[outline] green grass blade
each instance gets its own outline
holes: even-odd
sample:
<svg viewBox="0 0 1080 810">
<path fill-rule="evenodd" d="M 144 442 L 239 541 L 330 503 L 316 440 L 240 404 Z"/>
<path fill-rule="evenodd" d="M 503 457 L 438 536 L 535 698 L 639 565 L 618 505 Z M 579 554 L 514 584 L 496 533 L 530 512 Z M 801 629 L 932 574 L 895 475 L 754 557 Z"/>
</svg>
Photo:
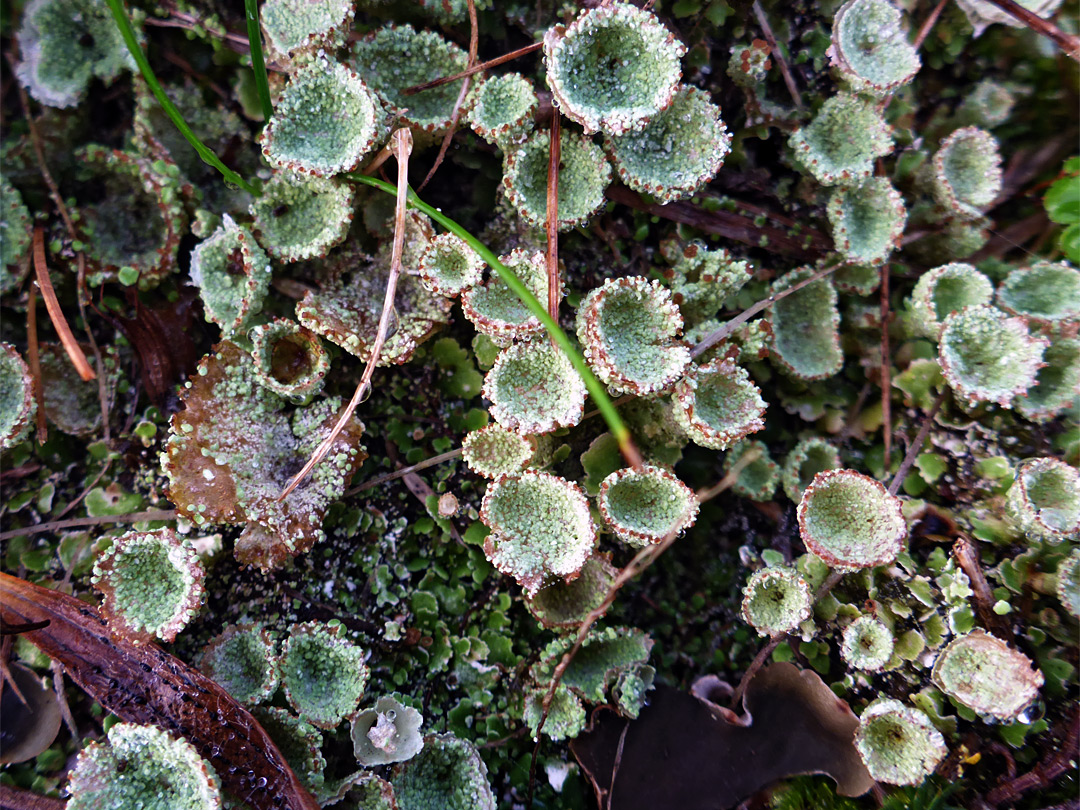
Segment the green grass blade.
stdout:
<svg viewBox="0 0 1080 810">
<path fill-rule="evenodd" d="M 217 169 L 227 181 L 243 189 L 254 196 L 258 196 L 258 190 L 235 172 L 225 166 L 215 153 L 203 144 L 187 125 L 180 112 L 165 93 L 139 44 L 129 18 L 121 0 L 106 0 L 129 51 L 137 64 L 143 77 L 154 95 L 176 127 L 198 153 L 202 160 Z"/>
<path fill-rule="evenodd" d="M 408 202 L 409 206 L 421 211 L 448 230 L 463 239 L 496 273 L 500 278 L 541 322 L 553 340 L 565 353 L 584 382 L 593 400 L 615 438 L 628 462 L 635 465 L 642 463 L 629 430 L 623 422 L 601 383 L 595 376 L 580 353 L 576 350 L 565 333 L 543 305 L 514 273 L 502 263 L 494 253 L 461 225 L 435 208 L 424 202 L 410 188 Z M 344 176 L 350 179 L 379 189 L 390 194 L 396 194 L 395 185 L 370 176 L 353 173 Z"/>
<path fill-rule="evenodd" d="M 258 0 L 245 0 L 248 41 L 257 90 L 264 118 L 268 123 L 273 112 L 270 96 L 267 72 L 262 47 L 261 29 L 259 17 Z"/>
</svg>

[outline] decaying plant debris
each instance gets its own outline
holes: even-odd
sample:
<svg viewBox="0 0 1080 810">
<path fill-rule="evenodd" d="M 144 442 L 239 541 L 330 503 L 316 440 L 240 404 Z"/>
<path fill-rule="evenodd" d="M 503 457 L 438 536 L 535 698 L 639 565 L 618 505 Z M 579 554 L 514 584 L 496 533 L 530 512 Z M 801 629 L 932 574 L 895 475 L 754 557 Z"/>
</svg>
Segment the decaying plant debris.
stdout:
<svg viewBox="0 0 1080 810">
<path fill-rule="evenodd" d="M 21 808 L 591 808 L 1041 808 L 1074 803 L 1080 740 L 1080 192 L 1078 0 L 603 1 L 574 4 L 512 0 L 197 0 L 16 0 L 0 9 L 6 70 L 0 89 L 0 687 L 0 805 Z"/>
</svg>

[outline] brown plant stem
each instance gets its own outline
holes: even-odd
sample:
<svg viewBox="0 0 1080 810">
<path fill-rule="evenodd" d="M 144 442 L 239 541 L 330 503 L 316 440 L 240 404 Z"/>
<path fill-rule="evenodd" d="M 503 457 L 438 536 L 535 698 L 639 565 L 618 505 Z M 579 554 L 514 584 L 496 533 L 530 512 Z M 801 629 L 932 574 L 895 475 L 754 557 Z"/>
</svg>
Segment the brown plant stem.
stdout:
<svg viewBox="0 0 1080 810">
<path fill-rule="evenodd" d="M 94 525 L 175 520 L 179 514 L 174 510 L 149 510 L 140 512 L 112 516 L 103 516 L 57 520 L 21 528 L 8 530 L 0 533 L 0 542 L 19 536 L 27 536 L 47 532 L 54 532 L 66 529 Z"/>
<path fill-rule="evenodd" d="M 559 113 L 555 109 L 551 123 L 549 141 L 549 157 L 547 181 L 546 216 L 546 234 L 547 238 L 546 259 L 548 282 L 548 312 L 556 322 L 558 318 L 560 284 L 558 261 L 558 212 L 559 202 L 558 191 L 559 171 L 561 156 L 561 126 Z"/>
<path fill-rule="evenodd" d="M 608 199 L 664 219 L 692 226 L 707 233 L 714 234 L 754 247 L 805 261 L 816 259 L 832 249 L 832 240 L 821 232 L 805 228 L 799 233 L 794 235 L 783 229 L 768 225 L 759 226 L 750 218 L 723 210 L 707 211 L 689 202 L 673 202 L 663 205 L 647 203 L 639 194 L 620 184 L 612 184 L 606 191 Z"/>
<path fill-rule="evenodd" d="M 691 357 L 696 358 L 725 339 L 739 327 L 759 312 L 775 304 L 775 303 L 835 271 L 841 265 L 837 264 L 825 268 L 784 290 L 759 301 L 734 318 L 715 330 L 694 346 L 691 352 Z"/>
<path fill-rule="evenodd" d="M 471 76 L 538 50 L 543 47 L 543 42 L 538 42 L 485 62 L 474 65 L 459 73 L 438 78 L 434 80 L 406 88 L 402 91 L 402 95 L 407 96 Z"/>
<path fill-rule="evenodd" d="M 792 98 L 797 108 L 803 108 L 803 102 L 792 73 L 774 34 L 759 0 L 755 0 L 752 6 L 754 13 L 772 53 L 775 57 L 783 79 L 788 91 Z"/>
<path fill-rule="evenodd" d="M 0 784 L 0 810 L 64 810 L 66 802 L 62 800 L 48 797 L 19 788 L 4 784 Z"/>
<path fill-rule="evenodd" d="M 916 51 L 920 49 L 923 44 L 938 20 L 949 0 L 940 0 L 922 25 L 919 30 L 913 45 Z"/>
<path fill-rule="evenodd" d="M 400 478 L 410 474 L 439 464 L 451 459 L 460 457 L 463 450 L 459 447 L 406 467 L 370 479 L 352 488 L 345 493 L 345 497 L 350 496 Z"/>
<path fill-rule="evenodd" d="M 33 253 L 37 284 L 42 293 L 50 319 L 59 336 L 64 348 L 81 379 L 85 382 L 95 379 L 97 375 L 90 366 L 81 348 L 75 338 L 63 314 L 50 278 L 45 256 L 43 226 L 35 225 L 33 237 Z"/>
<path fill-rule="evenodd" d="M 530 769 L 529 790 L 526 807 L 531 808 L 532 804 L 536 764 L 541 741 L 541 733 L 546 722 L 555 693 L 567 668 L 580 649 L 593 624 L 606 614 L 622 587 L 652 565 L 677 539 L 681 530 L 667 534 L 658 544 L 648 546 L 637 553 L 615 578 L 601 603 L 587 614 L 578 631 L 573 645 L 563 656 L 553 672 L 551 683 L 543 701 L 543 710 L 536 731 L 536 744 L 533 751 Z M 760 455 L 747 451 L 718 484 L 695 495 L 699 498 L 712 498 L 734 485 L 743 469 Z"/>
<path fill-rule="evenodd" d="M 37 303 L 37 289 L 35 284 L 31 283 L 29 287 L 27 310 L 27 338 L 28 342 L 27 355 L 28 364 L 31 372 L 33 393 L 36 404 L 36 435 L 39 446 L 47 442 L 48 432 L 42 382 L 37 327 L 36 307 Z"/>
<path fill-rule="evenodd" d="M 1080 62 L 1080 37 L 1064 32 L 1050 21 L 1036 15 L 1013 0 L 989 0 L 992 4 L 1021 22 L 1030 29 L 1052 40 L 1067 56 L 1075 61 Z"/>
<path fill-rule="evenodd" d="M 936 399 L 931 409 L 926 416 L 915 438 L 909 448 L 901 464 L 893 478 L 888 489 L 890 495 L 896 495 L 904 479 L 914 462 L 928 434 L 934 419 L 941 408 L 948 393 L 947 387 Z"/>
<path fill-rule="evenodd" d="M 1074 704 L 1067 726 L 1059 735 L 1059 743 L 1048 748 L 1046 756 L 1032 770 L 993 789 L 985 797 L 986 802 L 993 807 L 1014 802 L 1024 793 L 1037 788 L 1046 788 L 1061 776 L 1075 769 L 1075 761 L 1080 755 L 1080 708 Z"/>
<path fill-rule="evenodd" d="M 361 378 L 349 403 L 330 432 L 300 471 L 293 477 L 276 500 L 281 501 L 300 484 L 325 457 L 369 390 L 370 382 L 387 337 L 394 305 L 397 284 L 401 271 L 401 261 L 405 232 L 406 202 L 409 189 L 407 176 L 409 160 L 413 144 L 410 129 L 402 127 L 394 131 L 391 140 L 398 165 L 397 189 L 395 215 L 395 228 L 390 267 L 382 311 L 368 361 Z"/>
<path fill-rule="evenodd" d="M 998 636 L 1008 641 L 1012 639 L 1012 634 L 1007 622 L 992 610 L 995 603 L 992 590 L 987 580 L 978 557 L 978 552 L 970 538 L 960 533 L 953 545 L 953 556 L 968 578 L 974 594 L 976 612 L 982 625 L 991 630 Z"/>
</svg>

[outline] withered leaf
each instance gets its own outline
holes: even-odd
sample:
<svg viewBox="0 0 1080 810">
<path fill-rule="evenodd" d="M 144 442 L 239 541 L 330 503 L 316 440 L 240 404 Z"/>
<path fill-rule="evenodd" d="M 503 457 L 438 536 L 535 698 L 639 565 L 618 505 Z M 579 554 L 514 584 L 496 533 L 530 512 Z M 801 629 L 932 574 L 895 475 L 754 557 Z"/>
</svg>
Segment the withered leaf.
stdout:
<svg viewBox="0 0 1080 810">
<path fill-rule="evenodd" d="M 859 722 L 846 703 L 835 696 L 816 674 L 785 663 L 776 663 L 761 671 L 749 684 L 744 700 L 745 715 L 741 717 L 706 700 L 666 686 L 658 686 L 636 721 L 629 721 L 604 706 L 594 711 L 589 729 L 570 744 L 571 750 L 592 782 L 600 807 L 615 810 L 666 807 L 724 810 L 778 780 L 795 775 L 824 773 L 835 779 L 840 795 L 857 796 L 869 790 L 873 783 L 854 746 L 853 737 Z"/>
<path fill-rule="evenodd" d="M 280 751 L 252 715 L 213 681 L 155 645 L 136 646 L 109 636 L 106 623 L 96 608 L 73 597 L 0 573 L 0 615 L 5 623 L 18 624 L 50 620 L 48 627 L 25 633 L 24 637 L 64 667 L 68 675 L 96 701 L 126 722 L 154 725 L 173 735 L 185 737 L 214 768 L 226 790 L 242 802 L 260 810 L 318 810 L 318 804 L 293 773 Z"/>
</svg>

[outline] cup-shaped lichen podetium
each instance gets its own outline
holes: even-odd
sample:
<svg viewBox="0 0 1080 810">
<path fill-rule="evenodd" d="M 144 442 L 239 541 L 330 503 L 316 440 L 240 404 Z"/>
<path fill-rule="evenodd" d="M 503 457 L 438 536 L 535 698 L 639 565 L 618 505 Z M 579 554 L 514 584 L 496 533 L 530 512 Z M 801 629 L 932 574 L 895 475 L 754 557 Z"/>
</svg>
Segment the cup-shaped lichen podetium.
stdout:
<svg viewBox="0 0 1080 810">
<path fill-rule="evenodd" d="M 1049 341 L 1029 334 L 1027 325 L 1022 318 L 1009 316 L 992 306 L 973 306 L 947 316 L 940 336 L 939 358 L 945 378 L 955 393 L 972 405 L 981 402 L 993 402 L 1005 407 L 1034 384 L 1038 370 L 1044 365 L 1042 357 Z"/>
<path fill-rule="evenodd" d="M 369 671 L 365 663 L 365 651 L 340 635 L 340 626 L 331 627 L 317 622 L 306 622 L 291 626 L 289 638 L 285 641 L 279 663 L 282 685 L 290 704 L 302 718 L 319 728 L 334 729 L 344 717 L 355 711 L 363 694 L 369 678 Z"/>
<path fill-rule="evenodd" d="M 564 129 L 560 137 L 560 163 L 558 177 L 558 205 L 557 228 L 562 232 L 586 223 L 605 203 L 604 192 L 611 179 L 612 169 L 602 149 L 584 136 Z M 507 153 L 504 168 L 503 184 L 508 200 L 526 223 L 539 228 L 545 224 L 547 215 L 550 133 L 545 131 L 533 134 L 521 145 Z"/>
<path fill-rule="evenodd" d="M 1026 390 L 1026 395 L 1014 398 L 1013 408 L 1030 421 L 1045 422 L 1053 419 L 1075 403 L 1080 384 L 1080 339 L 1054 337 L 1042 357 L 1046 365 L 1037 372 L 1035 385 Z"/>
<path fill-rule="evenodd" d="M 250 334 L 253 347 L 252 351 L 257 377 L 260 383 L 274 392 L 297 404 L 305 404 L 322 390 L 325 376 L 330 367 L 329 356 L 316 333 L 287 319 L 278 318 L 269 323 L 255 327 Z"/>
<path fill-rule="evenodd" d="M 601 605 L 619 571 L 610 562 L 610 553 L 594 552 L 585 562 L 577 578 L 568 583 L 558 579 L 525 598 L 525 606 L 532 616 L 544 627 L 550 629 L 566 629 L 578 627 L 587 617 L 590 612 Z"/>
<path fill-rule="evenodd" d="M 849 666 L 867 672 L 877 672 L 883 669 L 892 656 L 895 644 L 892 632 L 879 620 L 871 616 L 860 616 L 844 628 L 840 652 L 843 659 Z"/>
<path fill-rule="evenodd" d="M 930 185 L 934 197 L 940 205 L 962 219 L 973 220 L 980 218 L 981 214 L 993 201 L 1002 189 L 1001 159 L 996 139 L 984 130 L 974 127 L 957 129 L 942 142 L 932 161 Z"/>
<path fill-rule="evenodd" d="M 1010 272 L 997 291 L 997 302 L 1009 313 L 1023 317 L 1036 326 L 1055 331 L 1080 323 L 1080 271 L 1065 262 L 1036 262 L 1030 266 L 1016 269 Z"/>
<path fill-rule="evenodd" d="M 520 142 L 533 128 L 533 117 L 539 105 L 538 98 L 531 82 L 519 73 L 509 73 L 486 79 L 476 91 L 473 105 L 469 113 L 469 120 L 473 130 L 486 141 L 504 148 Z"/>
<path fill-rule="evenodd" d="M 10 182 L 6 175 L 0 178 L 0 233 L 3 237 L 0 241 L 0 295 L 6 294 L 15 288 L 27 274 L 29 263 L 24 260 L 29 252 L 31 241 L 31 218 L 19 192 Z"/>
<path fill-rule="evenodd" d="M 381 805 L 422 810 L 434 810 L 438 808 L 468 808 L 472 810 L 496 810 L 496 802 L 488 781 L 487 767 L 474 745 L 451 734 L 434 734 L 424 737 L 422 750 L 408 761 L 395 766 L 390 777 L 396 805 L 392 801 Z M 364 806 L 377 807 L 382 803 L 374 801 Z"/>
<path fill-rule="evenodd" d="M 583 345 L 586 358 L 598 377 L 617 393 L 642 396 L 666 390 L 682 376 L 690 362 L 689 349 L 676 338 L 682 332 L 683 319 L 668 290 L 655 281 L 638 276 L 608 280 L 587 294 L 578 309 L 576 318 L 577 334 Z"/>
<path fill-rule="evenodd" d="M 515 344 L 501 352 L 485 378 L 481 393 L 492 402 L 490 413 L 500 425 L 525 435 L 548 433 L 557 428 L 574 426 L 582 419 L 585 394 L 584 383 L 563 351 L 543 338 Z"/>
<path fill-rule="evenodd" d="M 548 84 L 560 112 L 583 126 L 587 134 L 599 131 L 614 135 L 643 128 L 650 119 L 672 102 L 681 76 L 680 60 L 686 49 L 655 16 L 628 3 L 616 3 L 585 10 L 568 27 L 556 26 L 548 30 L 544 39 L 544 59 Z"/>
<path fill-rule="evenodd" d="M 246 226 L 238 226 L 227 213 L 222 223 L 211 236 L 196 246 L 192 252 L 190 265 L 192 282 L 200 291 L 206 320 L 217 324 L 225 337 L 243 331 L 252 317 L 260 311 L 269 286 L 271 275 L 270 261 Z"/>
<path fill-rule="evenodd" d="M 884 261 L 898 246 L 906 221 L 906 210 L 900 194 L 885 177 L 871 177 L 860 186 L 840 187 L 833 192 L 827 211 L 833 238 L 838 250 L 851 262 L 879 264 Z"/>
<path fill-rule="evenodd" d="M 873 102 L 852 94 L 842 93 L 828 99 L 811 122 L 797 130 L 788 140 L 798 162 L 822 185 L 849 185 L 859 183 L 872 175 L 874 160 L 890 153 L 893 148 L 892 131 Z"/>
<path fill-rule="evenodd" d="M 321 49 L 331 53 L 344 43 L 344 35 L 351 26 L 355 13 L 353 0 L 323 0 L 317 3 L 306 0 L 265 0 L 261 5 L 260 20 L 272 54 L 282 60 L 301 55 L 315 53 Z"/>
<path fill-rule="evenodd" d="M 211 639 L 199 656 L 197 668 L 217 683 L 239 702 L 251 705 L 262 703 L 273 695 L 278 685 L 278 675 L 276 665 L 276 645 L 269 632 L 260 626 L 252 624 L 229 625 L 223 632 Z"/>
<path fill-rule="evenodd" d="M 1074 549 L 1070 555 L 1060 563 L 1057 572 L 1057 578 L 1056 593 L 1059 600 L 1066 611 L 1074 617 L 1080 618 L 1080 549 Z"/>
<path fill-rule="evenodd" d="M 557 577 L 570 581 L 577 576 L 596 543 L 596 532 L 585 495 L 576 484 L 549 473 L 528 470 L 517 476 L 505 476 L 490 484 L 483 499 L 480 512 L 481 521 L 492 530 L 484 542 L 484 550 L 488 560 L 499 570 L 517 580 L 529 595 L 535 594 L 545 582 Z"/>
<path fill-rule="evenodd" d="M 833 23 L 832 43 L 828 52 L 832 65 L 839 69 L 841 79 L 851 90 L 882 96 L 911 81 L 919 69 L 920 61 L 917 51 L 908 41 L 901 14 L 888 0 L 848 0 L 836 13 Z"/>
<path fill-rule="evenodd" d="M 468 56 L 464 50 L 432 31 L 414 29 L 411 25 L 387 25 L 353 44 L 351 64 L 364 80 L 384 101 L 389 109 L 415 130 L 430 133 L 442 132 L 450 127 L 461 86 L 453 82 L 406 96 L 402 93 L 406 88 L 424 83 L 436 76 L 447 76 L 462 72 L 468 65 Z"/>
<path fill-rule="evenodd" d="M 428 291 L 450 298 L 455 297 L 480 283 L 485 263 L 479 256 L 463 239 L 452 233 L 443 233 L 433 238 L 420 257 L 418 270 L 421 282 Z"/>
<path fill-rule="evenodd" d="M 805 381 L 825 379 L 839 372 L 843 364 L 843 356 L 839 343 L 839 315 L 836 291 L 828 278 L 821 278 L 776 302 L 771 309 L 770 318 L 773 331 L 773 343 L 770 358 L 784 371 L 792 376 Z M 782 292 L 811 276 L 814 268 L 805 267 L 789 273 L 774 282 L 772 290 L 774 294 Z"/>
<path fill-rule="evenodd" d="M 723 468 L 725 472 L 731 472 L 738 463 L 749 453 L 753 453 L 757 456 L 743 466 L 731 488 L 736 495 L 760 502 L 768 501 L 772 498 L 780 478 L 780 469 L 778 464 L 772 459 L 764 442 L 745 440 L 731 447 L 724 459 Z"/>
<path fill-rule="evenodd" d="M 1042 673 L 1032 667 L 1032 662 L 1022 653 L 1009 647 L 1005 642 L 979 629 L 955 639 L 939 654 L 931 675 L 934 684 L 953 699 L 981 715 L 993 717 L 1004 722 L 1013 722 L 1035 698 L 1044 681 Z"/>
<path fill-rule="evenodd" d="M 497 277 L 493 275 L 486 284 L 466 289 L 461 296 L 462 311 L 478 331 L 490 337 L 500 346 L 507 346 L 513 339 L 522 338 L 543 331 L 543 325 L 510 288 Z M 500 261 L 541 301 L 548 301 L 549 282 L 544 253 L 518 248 L 509 254 L 500 257 Z M 562 290 L 560 281 L 560 298 Z"/>
<path fill-rule="evenodd" d="M 661 204 L 689 197 L 716 175 L 730 149 L 731 139 L 721 118 L 721 110 L 709 100 L 709 94 L 687 85 L 680 90 L 669 107 L 654 116 L 642 130 L 606 137 L 605 144 L 621 180 L 634 190 L 651 194 Z"/>
<path fill-rule="evenodd" d="M 601 482 L 597 502 L 604 521 L 619 538 L 632 546 L 641 547 L 662 542 L 667 536 L 678 533 L 693 525 L 697 516 L 699 505 L 693 491 L 670 471 L 659 467 L 645 466 L 639 468 L 625 468 L 612 473 Z"/>
<path fill-rule="evenodd" d="M 309 178 L 289 172 L 283 172 L 275 175 L 264 187 L 262 195 L 252 204 L 250 212 L 254 218 L 254 230 L 262 245 L 270 255 L 286 263 L 325 256 L 332 247 L 344 240 L 353 218 L 353 191 L 350 185 L 327 178 L 313 177 Z"/>
<path fill-rule="evenodd" d="M 106 742 L 90 742 L 79 754 L 68 780 L 67 789 L 71 796 L 66 805 L 69 810 L 99 810 L 103 808 L 169 808 L 173 810 L 219 810 L 222 806 L 219 780 L 214 770 L 185 739 L 173 737 L 154 726 L 129 723 L 118 723 L 109 729 Z"/>
<path fill-rule="evenodd" d="M 36 410 L 36 402 L 33 391 L 33 380 L 28 367 L 14 347 L 6 343 L 0 343 L 0 449 L 6 450 L 21 441 L 30 432 Z"/>
<path fill-rule="evenodd" d="M 743 589 L 742 616 L 761 636 L 775 636 L 792 631 L 810 616 L 812 600 L 809 584 L 796 571 L 777 567 L 767 567 L 752 574 Z"/>
<path fill-rule="evenodd" d="M 499 424 L 494 423 L 467 434 L 462 442 L 462 455 L 471 471 L 486 478 L 492 479 L 521 472 L 533 458 L 537 448 L 537 442 L 533 437 L 522 435 Z"/>
<path fill-rule="evenodd" d="M 416 755 L 423 748 L 423 738 L 420 730 L 423 720 L 419 711 L 403 705 L 391 696 L 383 696 L 378 699 L 373 707 L 357 713 L 351 724 L 351 737 L 356 758 L 360 764 L 366 767 L 372 767 L 405 761 Z"/>
<path fill-rule="evenodd" d="M 359 76 L 340 63 L 318 57 L 291 75 L 274 109 L 274 113 L 260 136 L 263 155 L 272 166 L 305 174 L 328 176 L 353 170 L 374 146 L 382 132 L 382 111 L 377 100 Z"/>
<path fill-rule="evenodd" d="M 764 427 L 763 416 L 767 406 L 759 390 L 746 371 L 729 358 L 715 360 L 702 366 L 691 366 L 685 377 L 676 384 L 673 395 L 675 421 L 696 444 L 713 449 L 723 450 L 740 439 Z"/>
<path fill-rule="evenodd" d="M 35 99 L 44 104 L 55 107 L 74 107 L 95 77 L 108 84 L 124 70 L 135 70 L 135 63 L 127 48 L 107 6 L 97 0 L 33 0 L 24 7 L 18 38 L 22 59 L 16 69 L 16 77 Z"/>
<path fill-rule="evenodd" d="M 841 468 L 841 463 L 838 449 L 824 439 L 816 436 L 810 436 L 800 440 L 788 454 L 783 463 L 781 477 L 781 484 L 785 493 L 796 504 L 800 502 L 804 491 L 819 472 Z"/>
<path fill-rule="evenodd" d="M 102 611 L 113 632 L 137 644 L 147 643 L 156 637 L 169 642 L 186 626 L 202 604 L 205 572 L 194 548 L 188 540 L 180 537 L 171 528 L 145 532 L 128 532 L 119 537 L 95 562 L 91 581 L 96 589 L 102 593 Z"/>
<path fill-rule="evenodd" d="M 77 223 L 80 239 L 86 244 L 87 282 L 94 285 L 113 280 L 143 289 L 154 287 L 176 269 L 179 245 L 187 224 L 187 216 L 181 200 L 180 185 L 175 177 L 176 166 L 161 160 L 152 163 L 131 153 L 92 144 L 80 148 L 75 155 L 79 197 L 94 201 L 80 206 L 81 220 Z"/>
<path fill-rule="evenodd" d="M 896 785 L 918 785 L 932 772 L 947 753 L 944 738 L 924 713 L 891 698 L 880 698 L 872 703 L 863 711 L 855 737 L 855 745 L 871 776 L 878 781 Z"/>
<path fill-rule="evenodd" d="M 833 568 L 846 572 L 892 563 L 900 552 L 907 535 L 907 528 L 898 498 L 888 493 L 882 483 L 852 470 L 844 469 L 819 472 L 805 491 L 797 509 L 801 537 L 808 550 Z"/>
<path fill-rule="evenodd" d="M 934 268 L 920 276 L 911 294 L 910 305 L 912 316 L 911 322 L 914 332 L 936 341 L 939 337 L 945 320 L 951 313 L 960 311 L 965 307 L 989 304 L 993 296 L 993 286 L 988 278 L 968 263 L 951 263 Z"/>
<path fill-rule="evenodd" d="M 1018 525 L 1030 537 L 1058 543 L 1063 541 L 1080 539 L 1080 471 L 1058 459 L 1048 457 L 1029 460 L 1020 465 L 1006 499 L 1007 510 Z"/>
</svg>

